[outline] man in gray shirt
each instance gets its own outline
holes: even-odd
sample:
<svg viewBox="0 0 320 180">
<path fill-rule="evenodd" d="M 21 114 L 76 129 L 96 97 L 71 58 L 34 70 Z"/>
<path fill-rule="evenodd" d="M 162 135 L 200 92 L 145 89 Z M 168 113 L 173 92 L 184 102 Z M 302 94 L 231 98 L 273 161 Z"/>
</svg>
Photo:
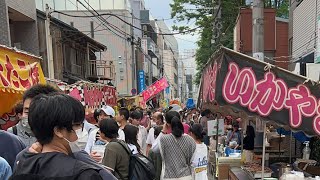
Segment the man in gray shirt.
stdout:
<svg viewBox="0 0 320 180">
<path fill-rule="evenodd" d="M 15 107 L 15 110 L 16 118 L 18 121 L 18 122 L 15 126 L 11 127 L 7 130 L 8 132 L 18 136 L 23 143 L 28 146 L 35 142 L 36 140 L 32 133 L 28 123 L 28 119 L 25 117 L 23 117 L 23 102 L 19 102 Z"/>
</svg>

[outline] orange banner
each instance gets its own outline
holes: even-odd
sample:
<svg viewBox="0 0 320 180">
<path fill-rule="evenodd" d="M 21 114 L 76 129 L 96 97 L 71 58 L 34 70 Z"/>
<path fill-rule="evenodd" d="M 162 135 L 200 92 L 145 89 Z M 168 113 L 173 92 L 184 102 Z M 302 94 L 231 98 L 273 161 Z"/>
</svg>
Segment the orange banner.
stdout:
<svg viewBox="0 0 320 180">
<path fill-rule="evenodd" d="M 18 51 L 14 49 L 5 47 L 0 45 L 0 106 L 0 117 L 4 115 L 4 113 L 8 113 L 12 112 L 13 107 L 17 101 L 21 100 L 23 92 L 33 85 L 40 83 L 46 83 L 40 64 L 41 58 L 22 52 Z M 0 122 L 1 125 L 5 122 Z"/>
</svg>

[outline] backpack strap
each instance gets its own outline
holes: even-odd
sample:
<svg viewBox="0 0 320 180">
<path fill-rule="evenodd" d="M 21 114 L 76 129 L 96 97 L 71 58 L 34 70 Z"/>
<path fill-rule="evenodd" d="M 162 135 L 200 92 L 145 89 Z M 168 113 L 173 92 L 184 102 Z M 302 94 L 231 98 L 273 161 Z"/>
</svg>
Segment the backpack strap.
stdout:
<svg viewBox="0 0 320 180">
<path fill-rule="evenodd" d="M 128 154 L 130 156 L 133 154 L 129 151 L 128 147 L 125 146 L 122 142 L 118 141 L 113 141 L 121 145 L 125 150 Z M 122 180 L 125 180 L 123 176 L 118 170 L 119 169 L 115 169 L 115 172 L 119 175 Z"/>
<path fill-rule="evenodd" d="M 17 127 L 15 126 L 12 127 L 13 133 L 15 135 L 17 135 Z"/>
<path fill-rule="evenodd" d="M 121 173 L 116 169 L 115 168 L 115 172 L 119 175 L 121 180 L 125 180 L 125 179 Z"/>
</svg>

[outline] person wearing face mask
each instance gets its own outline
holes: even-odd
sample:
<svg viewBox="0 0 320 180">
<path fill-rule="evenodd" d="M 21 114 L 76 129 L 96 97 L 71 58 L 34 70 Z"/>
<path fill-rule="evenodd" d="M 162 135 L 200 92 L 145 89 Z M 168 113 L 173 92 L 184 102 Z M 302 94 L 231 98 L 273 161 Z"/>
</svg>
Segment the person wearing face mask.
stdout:
<svg viewBox="0 0 320 180">
<path fill-rule="evenodd" d="M 21 102 L 22 103 L 18 103 L 15 108 L 15 112 L 17 116 L 19 121 L 16 125 L 12 127 L 7 130 L 8 132 L 13 134 L 19 137 L 26 146 L 29 146 L 36 141 L 36 139 L 31 131 L 30 127 L 28 123 L 28 117 L 25 116 L 27 115 L 23 115 L 23 103 Z"/>
<path fill-rule="evenodd" d="M 42 146 L 41 153 L 32 153 L 25 151 L 21 156 L 17 158 L 16 167 L 10 179 L 14 180 L 25 179 L 60 179 L 97 180 L 102 179 L 99 173 L 99 169 L 89 164 L 76 159 L 72 154 L 81 150 L 77 145 L 76 142 L 78 138 L 76 132 L 77 128 L 83 124 L 84 117 L 85 115 L 84 108 L 79 101 L 67 95 L 54 93 L 47 95 L 41 94 L 33 98 L 29 108 L 28 121 L 33 133 L 37 140 Z"/>
<path fill-rule="evenodd" d="M 115 112 L 113 108 L 109 106 L 104 106 L 103 108 L 95 110 L 94 113 L 94 118 L 96 121 L 95 127 L 88 130 L 88 138 L 87 142 L 85 146 L 85 151 L 97 162 L 101 162 L 101 161 L 103 157 L 103 153 L 105 148 L 106 142 L 100 138 L 99 123 L 102 119 L 111 118 L 115 116 Z"/>
</svg>

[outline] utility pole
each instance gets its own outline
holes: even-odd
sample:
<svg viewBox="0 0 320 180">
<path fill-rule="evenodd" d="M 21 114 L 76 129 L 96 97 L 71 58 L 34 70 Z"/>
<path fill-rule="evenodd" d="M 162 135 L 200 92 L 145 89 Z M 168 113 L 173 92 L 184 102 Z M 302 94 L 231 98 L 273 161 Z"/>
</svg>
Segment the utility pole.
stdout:
<svg viewBox="0 0 320 180">
<path fill-rule="evenodd" d="M 52 37 L 50 31 L 50 9 L 47 3 L 46 6 L 46 18 L 45 22 L 46 40 L 47 55 L 48 73 L 49 79 L 54 79 L 54 69 L 53 54 L 52 41 Z"/>
<path fill-rule="evenodd" d="M 252 30 L 253 34 L 252 35 L 252 42 L 253 40 L 252 47 L 252 51 L 253 57 L 262 61 L 264 61 L 264 4 L 263 0 L 255 0 L 253 1 L 252 12 L 252 25 L 253 23 Z"/>
<path fill-rule="evenodd" d="M 133 29 L 134 23 L 134 19 L 133 8 L 131 11 L 132 20 L 131 33 L 131 46 L 132 56 L 131 54 L 132 58 L 132 74 L 133 78 L 132 83 L 132 89 L 137 88 L 137 83 L 136 79 L 137 81 L 136 65 L 135 49 L 134 44 L 135 46 L 134 37 L 134 27 Z"/>
<path fill-rule="evenodd" d="M 221 16 L 221 11 L 222 7 L 221 0 L 212 0 L 213 6 L 212 12 L 213 20 L 213 32 L 211 42 L 212 47 L 218 40 L 219 42 L 220 33 L 221 35 L 221 30 L 223 26 L 222 27 Z"/>
</svg>

